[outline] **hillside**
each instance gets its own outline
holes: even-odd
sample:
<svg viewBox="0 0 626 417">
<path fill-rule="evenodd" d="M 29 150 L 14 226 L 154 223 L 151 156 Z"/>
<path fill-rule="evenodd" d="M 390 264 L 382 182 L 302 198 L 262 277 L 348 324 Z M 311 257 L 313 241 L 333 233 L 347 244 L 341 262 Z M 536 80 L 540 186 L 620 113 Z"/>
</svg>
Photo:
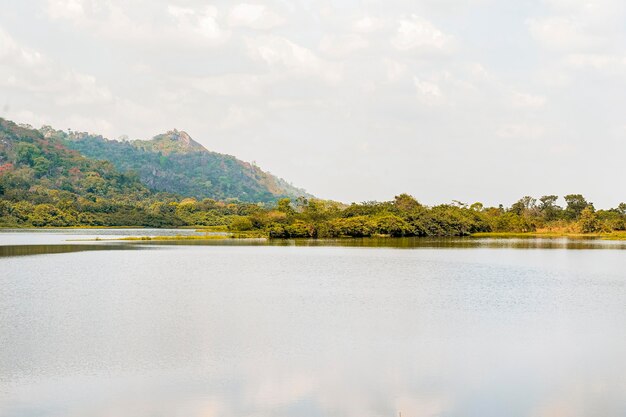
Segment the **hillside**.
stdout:
<svg viewBox="0 0 626 417">
<path fill-rule="evenodd" d="M 101 136 L 76 132 L 68 133 L 45 127 L 41 130 L 45 137 L 60 140 L 69 148 L 77 151 L 89 158 L 109 161 L 121 172 L 135 171 L 143 183 L 152 190 L 174 193 L 199 199 L 208 198 L 219 200 L 235 199 L 246 202 L 272 202 L 284 197 L 308 196 L 304 190 L 294 187 L 285 181 L 251 164 L 242 161 L 232 156 L 211 152 L 195 141 L 185 132 L 173 130 L 148 140 L 119 141 L 106 139 Z"/>
<path fill-rule="evenodd" d="M 61 198 L 74 199 L 79 196 L 93 200 L 99 197 L 124 199 L 145 197 L 149 192 L 136 175 L 120 172 L 110 162 L 93 160 L 82 156 L 76 151 L 67 148 L 62 141 L 54 137 L 46 137 L 39 131 L 19 126 L 10 121 L 0 118 L 0 195 L 3 199 L 40 201 L 57 200 Z"/>
</svg>

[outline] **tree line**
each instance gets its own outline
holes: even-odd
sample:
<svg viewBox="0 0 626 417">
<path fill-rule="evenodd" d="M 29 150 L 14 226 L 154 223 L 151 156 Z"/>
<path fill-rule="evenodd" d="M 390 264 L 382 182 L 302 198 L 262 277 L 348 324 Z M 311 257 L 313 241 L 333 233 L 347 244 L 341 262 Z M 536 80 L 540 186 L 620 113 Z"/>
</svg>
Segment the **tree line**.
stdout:
<svg viewBox="0 0 626 417">
<path fill-rule="evenodd" d="M 308 238 L 390 236 L 465 236 L 482 232 L 521 233 L 543 231 L 561 233 L 603 233 L 626 230 L 626 203 L 621 203 L 616 209 L 598 210 L 580 194 L 565 195 L 565 207 L 558 206 L 555 194 L 537 199 L 527 195 L 508 207 L 485 207 L 482 203 L 466 204 L 458 202 L 433 206 L 424 205 L 408 194 L 401 194 L 390 201 L 354 203 L 347 205 L 336 202 L 304 198 L 282 199 L 275 203 L 246 203 L 235 201 L 198 200 L 164 193 L 145 196 L 136 200 L 120 196 L 109 198 L 93 194 L 83 197 L 65 190 L 32 189 L 26 198 L 13 199 L 0 197 L 0 227 L 132 226 L 153 227 L 221 226 L 237 232 L 254 232 L 274 238 Z"/>
</svg>

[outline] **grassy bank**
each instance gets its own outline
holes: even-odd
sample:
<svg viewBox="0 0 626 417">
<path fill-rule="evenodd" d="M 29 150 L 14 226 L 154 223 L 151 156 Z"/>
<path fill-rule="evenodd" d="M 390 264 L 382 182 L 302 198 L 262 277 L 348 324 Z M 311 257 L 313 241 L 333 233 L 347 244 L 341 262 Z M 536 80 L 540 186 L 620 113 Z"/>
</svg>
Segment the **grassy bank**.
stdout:
<svg viewBox="0 0 626 417">
<path fill-rule="evenodd" d="M 591 239 L 614 240 L 626 240 L 626 231 L 603 232 L 599 233 L 585 233 L 562 231 L 540 231 L 520 233 L 496 232 L 484 232 L 471 234 L 471 237 L 480 238 L 564 238 L 562 237 L 577 239 Z"/>
<path fill-rule="evenodd" d="M 191 241 L 214 240 L 243 239 L 252 239 L 267 238 L 267 234 L 259 232 L 235 232 L 237 233 L 219 234 L 189 235 L 158 236 L 129 236 L 106 238 L 101 238 L 99 237 L 87 239 L 73 239 L 67 241 Z"/>
</svg>

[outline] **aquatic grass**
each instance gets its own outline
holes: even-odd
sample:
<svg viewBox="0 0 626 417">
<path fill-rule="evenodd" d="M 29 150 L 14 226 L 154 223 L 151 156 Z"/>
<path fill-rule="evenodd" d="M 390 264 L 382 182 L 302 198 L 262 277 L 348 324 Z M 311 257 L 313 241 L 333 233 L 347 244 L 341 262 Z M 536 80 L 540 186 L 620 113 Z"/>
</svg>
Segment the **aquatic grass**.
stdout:
<svg viewBox="0 0 626 417">
<path fill-rule="evenodd" d="M 486 232 L 474 233 L 469 236 L 476 238 L 560 238 L 589 239 L 614 240 L 626 240 L 626 231 L 587 233 L 560 231 L 548 230 L 544 231 L 529 232 Z"/>
<path fill-rule="evenodd" d="M 169 236 L 165 235 L 159 236 L 127 236 L 107 238 L 103 238 L 99 237 L 86 239 L 72 239 L 67 241 L 188 241 L 217 240 L 240 239 L 267 239 L 268 237 L 267 233 L 260 231 L 248 231 L 244 232 L 232 232 L 217 234 L 209 234 L 210 232 L 200 235 L 175 235 Z"/>
</svg>

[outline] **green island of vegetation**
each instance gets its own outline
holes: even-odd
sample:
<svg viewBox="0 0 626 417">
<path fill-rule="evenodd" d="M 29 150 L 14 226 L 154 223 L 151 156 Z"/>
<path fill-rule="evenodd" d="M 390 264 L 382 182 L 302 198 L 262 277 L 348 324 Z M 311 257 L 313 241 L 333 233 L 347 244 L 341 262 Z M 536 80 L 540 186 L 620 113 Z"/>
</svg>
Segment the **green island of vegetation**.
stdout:
<svg viewBox="0 0 626 417">
<path fill-rule="evenodd" d="M 466 204 L 458 202 L 433 206 L 424 205 L 408 194 L 402 194 L 389 201 L 346 204 L 317 199 L 255 167 L 230 157 L 210 153 L 180 132 L 130 144 L 121 142 L 109 143 L 101 137 L 62 134 L 49 128 L 35 130 L 0 118 L 0 227 L 139 227 L 170 228 L 193 227 L 208 231 L 229 231 L 231 237 L 301 238 L 440 236 L 539 237 L 588 237 L 608 239 L 626 239 L 626 202 L 610 209 L 598 210 L 580 194 L 565 195 L 565 207 L 557 206 L 558 196 L 524 197 L 510 206 L 486 207 L 482 203 Z M 220 239 L 225 237 L 207 234 L 180 239 Z M 202 182 L 189 180 L 194 165 Z M 143 159 L 150 168 L 137 172 Z M 191 194 L 172 192 L 177 187 Z M 153 240 L 174 238 L 156 236 Z M 214 183 L 206 178 L 217 178 Z"/>
</svg>

